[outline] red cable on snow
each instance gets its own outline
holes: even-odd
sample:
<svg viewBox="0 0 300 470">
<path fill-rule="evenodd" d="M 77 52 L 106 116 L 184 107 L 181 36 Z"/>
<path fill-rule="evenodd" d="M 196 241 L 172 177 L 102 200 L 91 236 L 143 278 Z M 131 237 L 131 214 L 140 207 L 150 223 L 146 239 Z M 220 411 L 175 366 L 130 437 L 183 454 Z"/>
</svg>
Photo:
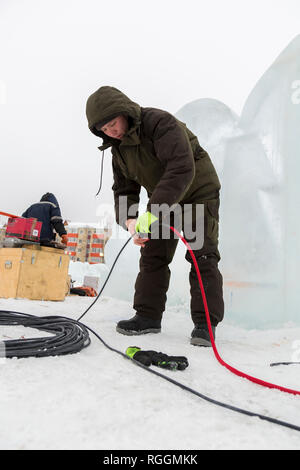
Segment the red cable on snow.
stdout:
<svg viewBox="0 0 300 470">
<path fill-rule="evenodd" d="M 268 388 L 277 389 L 284 392 L 296 395 L 300 395 L 300 391 L 295 390 L 287 388 L 274 384 L 270 383 L 249 375 L 231 366 L 222 359 L 217 350 L 213 335 L 210 318 L 208 307 L 203 284 L 199 268 L 194 254 L 189 244 L 185 239 L 175 228 L 171 226 L 171 230 L 181 239 L 186 246 L 192 258 L 196 271 L 203 300 L 208 328 L 211 342 L 214 353 L 216 358 L 220 364 L 236 375 L 247 379 L 250 381 Z"/>
</svg>

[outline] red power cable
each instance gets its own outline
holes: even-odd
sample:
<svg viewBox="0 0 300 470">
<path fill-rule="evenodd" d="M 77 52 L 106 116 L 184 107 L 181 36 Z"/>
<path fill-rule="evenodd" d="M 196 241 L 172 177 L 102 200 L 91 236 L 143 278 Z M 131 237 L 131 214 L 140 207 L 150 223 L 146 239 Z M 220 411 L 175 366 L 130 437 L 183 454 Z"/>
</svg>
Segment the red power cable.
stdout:
<svg viewBox="0 0 300 470">
<path fill-rule="evenodd" d="M 0 215 L 1 215 L 12 218 L 18 218 L 18 216 L 14 215 L 4 212 L 0 211 Z"/>
<path fill-rule="evenodd" d="M 211 342 L 214 353 L 216 358 L 221 365 L 225 367 L 234 374 L 247 379 L 250 381 L 268 388 L 277 389 L 284 392 L 296 395 L 300 395 L 300 391 L 295 390 L 287 388 L 274 384 L 270 383 L 249 375 L 231 366 L 223 360 L 219 354 L 215 344 L 211 324 L 209 312 L 206 298 L 202 280 L 199 268 L 194 254 L 189 244 L 185 239 L 175 228 L 171 226 L 171 230 L 181 239 L 186 246 L 192 258 L 196 271 L 203 300 L 208 328 Z"/>
</svg>

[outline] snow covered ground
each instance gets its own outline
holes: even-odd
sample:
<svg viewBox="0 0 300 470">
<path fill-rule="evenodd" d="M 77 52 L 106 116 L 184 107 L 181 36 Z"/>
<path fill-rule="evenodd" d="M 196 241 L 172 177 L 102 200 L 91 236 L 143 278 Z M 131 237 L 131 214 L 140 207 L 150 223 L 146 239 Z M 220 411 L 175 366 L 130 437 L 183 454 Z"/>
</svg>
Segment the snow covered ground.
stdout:
<svg viewBox="0 0 300 470">
<path fill-rule="evenodd" d="M 1 385 L 0 392 L 0 449 L 127 449 L 163 450 L 174 449 L 300 449 L 300 433 L 251 417 L 244 416 L 211 404 L 138 367 L 131 362 L 105 348 L 92 334 L 92 344 L 78 354 L 56 357 L 0 360 Z M 130 303 L 103 296 L 81 321 L 98 332 L 108 344 L 124 352 L 129 345 L 137 345 L 144 349 L 152 349 L 170 354 L 187 356 L 190 364 L 187 370 L 174 372 L 155 369 L 214 399 L 261 414 L 300 425 L 300 397 L 264 388 L 232 374 L 217 362 L 211 349 L 193 347 L 188 343 L 192 325 L 189 313 L 181 308 L 171 307 L 165 312 L 162 334 L 130 337 L 117 334 L 115 330 L 116 321 L 131 317 L 132 312 Z M 222 357 L 232 365 L 252 375 L 291 388 L 300 389 L 300 365 L 270 368 L 270 362 L 298 360 L 300 328 L 289 325 L 282 329 L 263 331 L 246 330 L 230 325 L 227 318 L 217 329 L 217 346 Z M 0 310 L 11 310 L 39 315 L 62 315 L 77 319 L 94 299 L 86 297 L 70 296 L 63 302 L 48 302 L 11 299 L 0 299 Z M 2 327 L 0 339 L 40 336 L 40 332 L 19 327 Z"/>
</svg>

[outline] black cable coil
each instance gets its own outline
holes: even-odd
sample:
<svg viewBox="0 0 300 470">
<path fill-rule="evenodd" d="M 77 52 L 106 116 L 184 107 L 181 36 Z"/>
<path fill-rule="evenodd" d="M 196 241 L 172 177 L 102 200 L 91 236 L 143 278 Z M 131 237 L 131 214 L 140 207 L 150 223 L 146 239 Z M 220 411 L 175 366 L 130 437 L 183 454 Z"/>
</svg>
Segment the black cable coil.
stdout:
<svg viewBox="0 0 300 470">
<path fill-rule="evenodd" d="M 5 349 L 4 353 L 6 358 L 10 358 L 17 357 L 17 358 L 55 356 L 75 353 L 80 351 L 89 345 L 91 341 L 86 327 L 77 321 L 72 319 L 59 316 L 53 316 L 37 317 L 29 314 L 0 310 L 0 325 L 20 325 L 48 332 L 53 336 L 34 338 L 15 339 L 2 341 Z"/>
</svg>

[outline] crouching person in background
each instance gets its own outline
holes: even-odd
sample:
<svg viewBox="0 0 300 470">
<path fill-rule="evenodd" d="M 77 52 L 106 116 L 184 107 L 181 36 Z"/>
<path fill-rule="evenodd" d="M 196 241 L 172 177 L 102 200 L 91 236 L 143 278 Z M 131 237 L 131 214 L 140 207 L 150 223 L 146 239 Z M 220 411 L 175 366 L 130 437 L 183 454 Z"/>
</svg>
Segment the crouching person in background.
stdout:
<svg viewBox="0 0 300 470">
<path fill-rule="evenodd" d="M 42 222 L 42 226 L 40 238 L 41 244 L 46 244 L 50 242 L 55 240 L 56 232 L 61 238 L 61 242 L 66 245 L 68 240 L 67 233 L 65 229 L 61 215 L 61 211 L 57 200 L 53 193 L 47 193 L 42 196 L 40 201 L 31 205 L 22 215 L 22 217 L 29 218 L 35 218 Z"/>
</svg>

